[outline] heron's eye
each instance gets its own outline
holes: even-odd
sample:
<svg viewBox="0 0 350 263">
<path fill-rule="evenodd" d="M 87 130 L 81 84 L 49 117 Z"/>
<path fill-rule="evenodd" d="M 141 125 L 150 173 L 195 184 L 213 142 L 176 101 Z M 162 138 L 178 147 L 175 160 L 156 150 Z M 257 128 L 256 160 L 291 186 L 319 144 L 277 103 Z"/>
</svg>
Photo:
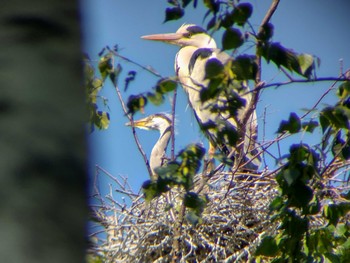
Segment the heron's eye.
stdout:
<svg viewBox="0 0 350 263">
<path fill-rule="evenodd" d="M 187 33 L 186 34 L 185 32 L 184 37 L 189 38 L 191 38 L 193 34 L 194 33 L 189 32 Z"/>
</svg>

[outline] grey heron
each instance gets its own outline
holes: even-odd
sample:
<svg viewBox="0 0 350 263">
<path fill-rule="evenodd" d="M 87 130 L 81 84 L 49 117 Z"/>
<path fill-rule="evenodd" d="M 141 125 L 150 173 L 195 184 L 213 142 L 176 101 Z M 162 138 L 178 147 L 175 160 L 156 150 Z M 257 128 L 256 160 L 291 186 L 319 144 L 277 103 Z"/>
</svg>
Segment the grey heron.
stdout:
<svg viewBox="0 0 350 263">
<path fill-rule="evenodd" d="M 245 105 L 238 110 L 236 116 L 234 116 L 226 111 L 217 110 L 213 110 L 214 104 L 225 107 L 229 103 L 229 99 L 224 96 L 202 102 L 200 96 L 200 92 L 210 84 L 210 80 L 205 77 L 205 68 L 208 61 L 214 59 L 218 60 L 223 66 L 233 59 L 226 53 L 218 49 L 214 39 L 201 27 L 191 24 L 184 24 L 178 29 L 176 33 L 158 34 L 142 36 L 142 39 L 160 41 L 176 45 L 181 47 L 175 58 L 175 71 L 184 90 L 188 94 L 189 103 L 193 110 L 196 118 L 199 124 L 202 128 L 214 123 L 219 127 L 230 127 L 240 132 L 240 142 L 244 146 L 239 148 L 237 145 L 232 148 L 228 139 L 223 134 L 213 129 L 204 129 L 209 141 L 209 154 L 214 153 L 217 147 L 226 155 L 235 148 L 234 159 L 241 158 L 246 165 L 242 168 L 252 170 L 257 170 L 261 163 L 257 142 L 257 119 L 255 109 L 244 124 L 242 122 L 251 100 L 251 94 L 248 87 L 241 85 L 233 91 L 245 100 Z M 238 149 L 243 149 L 243 153 L 238 151 Z"/>
<path fill-rule="evenodd" d="M 166 158 L 166 150 L 172 133 L 171 128 L 172 122 L 170 116 L 164 113 L 159 113 L 151 115 L 146 117 L 139 120 L 135 120 L 133 123 L 135 127 L 146 130 L 159 130 L 160 136 L 158 140 L 155 144 L 151 152 L 150 159 L 150 166 L 152 173 L 152 178 L 156 180 L 155 168 L 159 167 L 163 165 Z M 131 126 L 131 122 L 129 122 L 124 125 Z"/>
</svg>

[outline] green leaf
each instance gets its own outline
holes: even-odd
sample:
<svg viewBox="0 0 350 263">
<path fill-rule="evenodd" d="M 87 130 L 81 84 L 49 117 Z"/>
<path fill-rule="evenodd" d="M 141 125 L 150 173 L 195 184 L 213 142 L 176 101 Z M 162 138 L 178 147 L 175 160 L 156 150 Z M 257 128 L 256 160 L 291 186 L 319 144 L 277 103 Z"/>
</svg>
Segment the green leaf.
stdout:
<svg viewBox="0 0 350 263">
<path fill-rule="evenodd" d="M 232 62 L 231 68 L 236 77 L 234 78 L 237 80 L 247 80 L 251 79 L 253 80 L 255 79 L 258 68 L 258 66 L 255 61 L 256 57 L 251 55 L 240 55 L 242 56 L 237 56 Z"/>
<path fill-rule="evenodd" d="M 314 62 L 314 58 L 312 55 L 308 54 L 299 54 L 298 56 L 298 60 L 299 64 L 300 72 L 297 72 L 304 76 L 308 78 L 310 77 L 315 64 Z"/>
<path fill-rule="evenodd" d="M 325 109 L 320 113 L 320 117 L 319 117 L 322 130 L 323 133 L 325 133 L 325 131 L 329 128 L 331 124 L 327 117 L 325 116 L 327 116 L 327 112 L 333 110 L 329 107 Z"/>
<path fill-rule="evenodd" d="M 135 80 L 135 77 L 137 73 L 135 72 L 137 71 L 132 70 L 128 72 L 128 76 L 125 78 L 125 82 L 124 91 L 127 91 L 129 84 L 131 81 Z"/>
<path fill-rule="evenodd" d="M 166 8 L 166 13 L 164 22 L 166 22 L 172 20 L 177 20 L 181 18 L 184 14 L 184 10 L 182 8 L 178 7 L 173 7 L 175 8 Z"/>
<path fill-rule="evenodd" d="M 122 68 L 120 64 L 118 64 L 112 72 L 111 70 L 110 77 L 110 78 L 112 82 L 115 85 L 113 86 L 117 86 L 118 80 L 118 78 L 122 70 Z"/>
<path fill-rule="evenodd" d="M 265 24 L 264 24 L 261 31 L 259 32 L 258 39 L 263 41 L 265 42 L 269 41 L 272 37 L 274 32 L 274 28 L 273 24 L 269 23 Z"/>
<path fill-rule="evenodd" d="M 222 40 L 223 51 L 224 50 L 235 49 L 239 47 L 244 43 L 244 39 L 242 35 L 241 31 L 235 28 L 227 28 L 223 35 Z"/>
<path fill-rule="evenodd" d="M 280 125 L 277 132 L 278 133 L 288 132 L 292 134 L 295 133 L 299 132 L 301 128 L 301 123 L 300 119 L 297 115 L 297 114 L 293 112 L 293 113 L 290 114 L 288 121 L 283 120 L 280 124 Z"/>
<path fill-rule="evenodd" d="M 215 15 L 218 11 L 220 6 L 220 3 L 218 1 L 214 0 L 203 0 L 203 2 L 205 5 L 209 10 L 211 12 Z"/>
<path fill-rule="evenodd" d="M 256 250 L 255 255 L 261 255 L 269 257 L 273 257 L 277 255 L 279 251 L 276 241 L 273 237 L 269 236 L 265 236 Z"/>
<path fill-rule="evenodd" d="M 347 214 L 350 210 L 350 202 L 344 202 L 337 204 L 333 204 L 325 205 L 323 211 L 324 216 L 329 220 L 329 223 L 335 226 L 338 224 L 339 220 Z"/>
<path fill-rule="evenodd" d="M 350 81 L 345 81 L 347 82 L 344 82 L 338 87 L 337 94 L 340 98 L 344 100 L 345 99 L 350 95 Z"/>
<path fill-rule="evenodd" d="M 224 67 L 222 63 L 217 59 L 216 58 L 212 58 L 207 61 L 205 67 L 205 78 L 207 79 L 211 79 L 219 76 L 223 73 Z"/>
<path fill-rule="evenodd" d="M 182 7 L 184 8 L 193 0 L 182 0 Z"/>
<path fill-rule="evenodd" d="M 310 120 L 312 121 L 302 123 L 302 127 L 304 131 L 305 130 L 307 132 L 313 133 L 314 129 L 319 125 L 317 121 L 314 121 Z"/>
<path fill-rule="evenodd" d="M 148 180 L 144 182 L 142 186 L 142 191 L 144 192 L 145 198 L 146 201 L 149 202 L 154 198 L 160 195 L 160 194 L 157 188 L 157 183 L 155 182 L 150 181 L 152 180 Z"/>
<path fill-rule="evenodd" d="M 284 203 L 283 198 L 281 196 L 277 196 L 270 204 L 270 210 L 278 211 L 279 210 L 283 207 Z"/>
<path fill-rule="evenodd" d="M 249 3 L 241 3 L 234 8 L 232 16 L 235 23 L 236 23 L 240 26 L 244 26 L 244 25 L 251 16 L 253 11 L 253 6 Z"/>
<path fill-rule="evenodd" d="M 164 98 L 162 94 L 158 92 L 153 93 L 149 92 L 147 94 L 147 99 L 152 103 L 157 106 L 162 104 L 164 102 Z"/>
<path fill-rule="evenodd" d="M 184 205 L 187 207 L 192 208 L 196 208 L 199 204 L 200 206 L 201 201 L 198 195 L 199 194 L 197 194 L 193 192 L 189 192 L 185 194 L 184 199 Z"/>
<path fill-rule="evenodd" d="M 177 86 L 177 82 L 171 79 L 167 78 L 168 79 L 162 79 L 159 81 L 158 82 L 156 87 L 156 91 L 161 93 L 162 94 L 175 90 Z"/>
<path fill-rule="evenodd" d="M 350 111 L 347 107 L 340 105 L 338 105 L 334 107 L 328 107 L 321 111 L 320 116 L 320 120 L 322 128 L 324 129 L 322 125 L 325 125 L 325 127 L 331 125 L 335 128 L 340 129 L 338 128 L 342 128 L 349 129 L 349 125 Z"/>
<path fill-rule="evenodd" d="M 274 62 L 278 67 L 283 66 L 289 70 L 292 71 L 299 72 L 299 64 L 297 54 L 293 51 L 284 47 L 279 43 L 275 42 L 274 42 L 269 45 L 267 45 L 262 55 L 263 55 L 265 59 L 266 59 L 268 63 L 270 60 Z"/>
<path fill-rule="evenodd" d="M 99 62 L 98 65 L 99 70 L 103 80 L 107 79 L 106 78 L 110 73 L 113 70 L 112 55 L 113 54 L 109 53 L 106 55 L 101 57 Z"/>
<path fill-rule="evenodd" d="M 147 103 L 147 99 L 145 96 L 141 95 L 131 95 L 128 99 L 127 105 L 129 112 L 129 113 L 133 114 L 137 112 L 138 111 L 144 112 L 144 107 L 145 107 Z"/>
<path fill-rule="evenodd" d="M 300 177 L 300 173 L 297 169 L 289 168 L 290 169 L 285 169 L 282 174 L 284 180 L 287 184 L 289 186 L 293 185 L 299 178 Z"/>
<path fill-rule="evenodd" d="M 187 212 L 186 215 L 186 220 L 191 224 L 194 226 L 195 226 L 201 223 L 202 221 L 201 217 L 194 211 L 190 210 L 192 211 Z"/>
</svg>

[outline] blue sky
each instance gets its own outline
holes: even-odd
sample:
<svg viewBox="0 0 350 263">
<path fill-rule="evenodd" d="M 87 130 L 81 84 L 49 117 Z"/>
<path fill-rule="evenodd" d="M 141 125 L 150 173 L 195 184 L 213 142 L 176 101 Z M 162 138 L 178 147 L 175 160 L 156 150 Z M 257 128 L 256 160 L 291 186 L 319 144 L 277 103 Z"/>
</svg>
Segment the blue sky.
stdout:
<svg viewBox="0 0 350 263">
<path fill-rule="evenodd" d="M 140 36 L 149 34 L 173 32 L 184 23 L 195 23 L 204 27 L 209 20 L 202 21 L 206 11 L 199 2 L 198 9 L 188 8 L 185 15 L 181 20 L 164 23 L 164 11 L 167 6 L 167 1 L 81 0 L 83 22 L 84 50 L 97 64 L 99 51 L 107 45 L 112 47 L 117 44 L 122 55 L 145 66 L 150 66 L 165 77 L 174 75 L 174 60 L 178 47 L 140 39 Z M 348 13 L 350 5 L 347 0 L 337 0 L 337 4 L 328 0 L 296 0 L 292 1 L 282 1 L 272 21 L 275 27 L 274 40 L 299 52 L 308 53 L 321 57 L 321 66 L 317 72 L 317 76 L 338 76 L 340 71 L 339 60 L 343 59 L 344 71 L 350 67 L 350 32 L 349 28 L 350 20 Z M 125 126 L 127 119 L 123 113 L 115 91 L 112 85 L 107 84 L 101 95 L 107 98 L 110 110 L 111 122 L 108 130 L 94 132 L 89 136 L 90 152 L 89 169 L 93 175 L 96 163 L 114 176 L 121 175 L 126 177 L 136 192 L 148 177 L 147 170 L 134 141 L 130 127 Z M 289 85 L 277 89 L 273 88 L 266 89 L 262 94 L 257 109 L 259 120 L 259 139 L 270 140 L 274 138 L 280 121 L 288 118 L 290 112 L 302 113 L 301 109 L 311 107 L 331 84 L 330 82 L 302 85 Z M 192 112 L 188 107 L 184 92 L 179 87 L 177 101 L 176 152 L 192 142 L 203 142 L 207 146 L 205 137 L 200 133 Z M 158 79 L 147 72 L 129 63 L 122 62 L 123 72 L 119 82 L 120 88 L 123 89 L 123 80 L 129 70 L 137 70 L 136 80 L 130 84 L 128 91 L 122 95 L 126 101 L 129 95 L 150 91 Z M 251 23 L 257 27 L 265 14 L 271 1 L 251 1 L 254 7 Z M 139 130 L 138 134 L 145 152 L 149 155 L 153 145 L 158 138 L 159 133 Z M 267 83 L 280 81 L 283 76 L 273 65 L 264 65 L 262 79 Z M 317 134 L 312 136 L 297 135 L 281 144 L 282 153 L 287 153 L 289 143 L 303 141 L 310 144 L 317 142 Z M 168 99 L 160 108 L 149 104 L 145 110 L 145 115 L 136 114 L 135 119 L 157 112 L 170 112 L 170 103 Z M 324 99 L 323 104 L 335 102 L 335 91 Z M 108 193 L 108 178 L 102 176 L 101 187 Z M 220 46 L 221 33 L 217 32 L 214 36 Z M 272 160 L 267 160 L 271 169 L 274 164 Z M 277 147 L 270 148 L 273 153 L 277 153 Z M 266 112 L 265 122 L 262 119 Z"/>
</svg>

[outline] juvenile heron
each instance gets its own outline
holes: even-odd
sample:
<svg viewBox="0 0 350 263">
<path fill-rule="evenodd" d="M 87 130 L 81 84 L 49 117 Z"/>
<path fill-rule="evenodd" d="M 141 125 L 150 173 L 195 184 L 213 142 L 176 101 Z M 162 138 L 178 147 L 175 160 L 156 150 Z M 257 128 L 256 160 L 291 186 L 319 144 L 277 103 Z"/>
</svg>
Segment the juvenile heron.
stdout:
<svg viewBox="0 0 350 263">
<path fill-rule="evenodd" d="M 160 136 L 158 140 L 155 144 L 152 150 L 150 157 L 150 166 L 152 173 L 152 177 L 155 178 L 156 176 L 155 171 L 154 173 L 155 168 L 159 167 L 163 165 L 166 158 L 166 151 L 169 141 L 171 137 L 171 127 L 172 123 L 171 118 L 169 115 L 162 113 L 158 113 L 156 114 L 150 115 L 142 119 L 134 121 L 134 127 L 147 130 L 159 130 Z M 131 126 L 130 121 L 124 125 Z"/>
<path fill-rule="evenodd" d="M 175 58 L 175 71 L 181 83 L 184 90 L 188 94 L 189 103 L 193 110 L 199 125 L 203 128 L 209 125 L 216 124 L 220 130 L 219 126 L 232 128 L 241 132 L 241 137 L 240 141 L 244 144 L 243 162 L 248 162 L 244 169 L 257 170 L 261 163 L 261 159 L 258 155 L 258 149 L 256 141 L 257 137 L 257 121 L 255 109 L 249 117 L 246 123 L 242 123 L 251 100 L 251 93 L 248 92 L 249 88 L 242 85 L 234 91 L 245 100 L 245 106 L 240 108 L 234 117 L 226 111 L 216 110 L 212 110 L 215 104 L 223 108 L 229 104 L 227 97 L 221 96 L 217 99 L 211 99 L 202 103 L 200 96 L 201 89 L 208 87 L 210 80 L 205 78 L 205 66 L 208 61 L 214 59 L 221 62 L 223 66 L 233 59 L 227 54 L 218 49 L 214 39 L 201 27 L 191 24 L 185 24 L 178 29 L 176 33 L 158 34 L 143 36 L 142 39 L 159 41 L 180 46 L 181 47 Z M 232 151 L 229 141 L 214 129 L 204 129 L 209 141 L 209 154 L 215 153 L 215 148 L 218 147 L 225 155 Z M 237 160 L 241 153 L 236 150 L 234 155 Z"/>
</svg>

